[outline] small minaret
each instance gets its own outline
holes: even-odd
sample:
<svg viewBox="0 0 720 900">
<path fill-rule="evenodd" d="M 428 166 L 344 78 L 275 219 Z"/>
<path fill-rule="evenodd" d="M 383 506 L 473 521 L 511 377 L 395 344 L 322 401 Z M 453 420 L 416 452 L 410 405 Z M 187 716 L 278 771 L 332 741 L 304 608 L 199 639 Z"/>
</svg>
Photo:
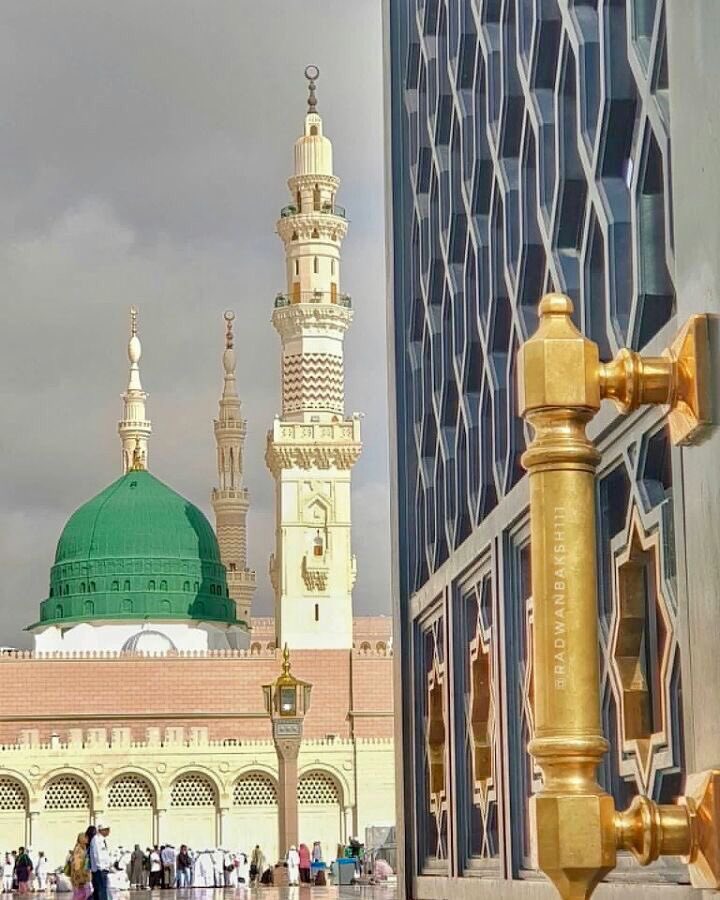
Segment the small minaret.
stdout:
<svg viewBox="0 0 720 900">
<path fill-rule="evenodd" d="M 145 404 L 148 395 L 142 388 L 139 369 L 142 348 L 137 332 L 137 309 L 133 306 L 130 311 L 131 319 L 130 339 L 128 345 L 128 355 L 130 363 L 128 390 L 122 395 L 123 403 L 123 417 L 117 425 L 122 445 L 122 473 L 126 473 L 132 468 L 136 450 L 138 451 L 144 468 L 148 466 L 148 440 L 152 430 L 151 422 L 147 419 Z"/>
<path fill-rule="evenodd" d="M 282 416 L 277 418 L 267 440 L 266 462 L 276 482 L 276 550 L 270 561 L 270 576 L 275 591 L 276 645 L 297 649 L 352 648 L 352 592 L 357 568 L 351 545 L 351 471 L 361 452 L 359 416 L 346 417 L 344 410 L 344 337 L 353 317 L 350 298 L 340 292 L 340 249 L 348 228 L 344 210 L 335 200 L 340 181 L 333 173 L 331 142 L 324 135 L 315 92 L 318 69 L 311 65 L 304 71 L 310 85 L 303 133 L 295 143 L 293 176 L 288 180 L 292 204 L 283 209 L 276 229 L 285 247 L 287 290 L 276 297 L 272 320 L 282 344 Z"/>
<path fill-rule="evenodd" d="M 212 491 L 212 504 L 216 519 L 216 530 L 222 561 L 226 568 L 230 596 L 236 604 L 238 618 L 250 625 L 252 600 L 255 589 L 255 571 L 247 568 L 247 538 L 246 523 L 249 504 L 249 494 L 243 483 L 243 454 L 247 423 L 241 416 L 241 405 L 237 392 L 235 376 L 236 363 L 233 329 L 234 313 L 226 310 L 224 317 L 226 324 L 225 348 L 223 356 L 224 384 L 222 396 L 219 402 L 219 417 L 213 422 L 217 448 L 218 487 Z"/>
</svg>

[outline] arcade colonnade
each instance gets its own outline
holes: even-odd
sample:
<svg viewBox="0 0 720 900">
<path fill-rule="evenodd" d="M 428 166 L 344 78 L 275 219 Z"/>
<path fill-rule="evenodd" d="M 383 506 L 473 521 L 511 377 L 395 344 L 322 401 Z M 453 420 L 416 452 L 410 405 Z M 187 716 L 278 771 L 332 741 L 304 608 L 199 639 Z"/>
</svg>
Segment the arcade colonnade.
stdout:
<svg viewBox="0 0 720 900">
<path fill-rule="evenodd" d="M 207 768 L 191 766 L 165 779 L 166 772 L 153 773 L 133 767 L 102 778 L 103 765 L 91 767 L 94 777 L 74 769 L 62 768 L 48 771 L 34 783 L 22 771 L 0 768 L 0 852 L 22 845 L 46 852 L 52 866 L 61 865 L 78 832 L 102 818 L 111 825 L 111 844 L 115 847 L 169 843 L 177 847 L 183 842 L 198 850 L 220 846 L 249 852 L 259 842 L 269 860 L 277 857 L 278 802 L 276 773 L 265 765 L 250 768 L 229 779 Z M 336 845 L 356 830 L 351 785 L 344 770 L 310 764 L 300 767 L 298 787 L 300 841 L 321 840 L 326 858 L 335 858 Z"/>
</svg>

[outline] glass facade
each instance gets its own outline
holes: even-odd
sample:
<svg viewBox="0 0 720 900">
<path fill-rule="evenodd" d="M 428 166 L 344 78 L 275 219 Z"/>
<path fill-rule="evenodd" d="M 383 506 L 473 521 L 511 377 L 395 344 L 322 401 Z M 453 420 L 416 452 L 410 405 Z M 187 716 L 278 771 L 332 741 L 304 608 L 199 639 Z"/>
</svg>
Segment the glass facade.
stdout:
<svg viewBox="0 0 720 900">
<path fill-rule="evenodd" d="M 537 303 L 544 292 L 558 289 L 574 299 L 576 325 L 597 343 L 605 361 L 623 347 L 660 351 L 677 330 L 666 6 L 667 0 L 393 0 L 386 4 L 388 135 L 392 192 L 390 246 L 392 284 L 390 350 L 394 379 L 394 458 L 396 598 L 401 654 L 405 863 L 419 897 L 434 896 L 433 878 L 535 880 L 530 859 L 528 800 L 540 777 L 526 749 L 532 728 L 532 613 L 527 485 L 520 462 L 527 434 L 517 412 L 517 350 L 537 325 Z M 677 471 L 661 409 L 647 409 L 627 418 L 605 408 L 590 430 L 604 455 L 597 484 L 602 722 L 611 746 L 599 777 L 622 809 L 638 791 L 670 803 L 682 789 L 685 768 L 682 614 L 677 582 Z M 671 859 L 642 870 L 624 857 L 610 879 L 667 883 L 687 881 L 687 869 Z"/>
</svg>

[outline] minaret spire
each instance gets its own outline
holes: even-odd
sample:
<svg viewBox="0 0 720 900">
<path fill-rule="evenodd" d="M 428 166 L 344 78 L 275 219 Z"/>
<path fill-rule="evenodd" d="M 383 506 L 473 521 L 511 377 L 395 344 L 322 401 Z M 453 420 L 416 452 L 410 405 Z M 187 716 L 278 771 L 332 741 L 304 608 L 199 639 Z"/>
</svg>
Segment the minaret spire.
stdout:
<svg viewBox="0 0 720 900">
<path fill-rule="evenodd" d="M 128 357 L 130 362 L 128 388 L 122 396 L 123 402 L 123 416 L 118 425 L 122 448 L 122 470 L 124 475 L 132 468 L 136 457 L 136 449 L 144 468 L 147 468 L 148 454 L 148 440 L 152 430 L 151 422 L 147 419 L 145 403 L 148 395 L 143 389 L 140 378 L 139 363 L 142 353 L 142 349 L 138 333 L 138 311 L 133 305 L 130 310 L 130 338 L 128 344 Z"/>
<path fill-rule="evenodd" d="M 315 91 L 318 68 L 310 65 L 304 71 L 309 84 L 308 108 L 302 133 L 294 145 L 294 171 L 288 182 L 292 204 L 283 209 L 276 228 L 285 248 L 286 289 L 276 297 L 271 321 L 280 336 L 282 360 L 282 410 L 267 438 L 266 462 L 274 477 L 276 490 L 276 550 L 270 562 L 270 574 L 275 593 L 276 644 L 294 649 L 352 649 L 352 591 L 357 567 L 351 546 L 351 471 L 361 452 L 359 416 L 345 413 L 344 378 L 344 336 L 353 319 L 350 297 L 340 292 L 341 246 L 347 231 L 346 211 L 335 202 L 340 181 L 333 171 L 332 144 L 324 134 Z"/>
<path fill-rule="evenodd" d="M 223 392 L 219 404 L 219 414 L 214 423 L 217 452 L 218 487 L 212 491 L 212 503 L 216 519 L 216 530 L 222 561 L 226 567 L 229 592 L 237 607 L 237 618 L 250 624 L 252 599 L 255 588 L 255 571 L 247 568 L 247 513 L 249 506 L 249 493 L 243 485 L 243 455 L 246 432 L 246 422 L 241 415 L 241 404 L 238 396 L 235 376 L 236 366 L 233 327 L 235 313 L 229 310 L 224 313 L 225 327 L 225 348 L 222 359 L 224 374 Z"/>
</svg>

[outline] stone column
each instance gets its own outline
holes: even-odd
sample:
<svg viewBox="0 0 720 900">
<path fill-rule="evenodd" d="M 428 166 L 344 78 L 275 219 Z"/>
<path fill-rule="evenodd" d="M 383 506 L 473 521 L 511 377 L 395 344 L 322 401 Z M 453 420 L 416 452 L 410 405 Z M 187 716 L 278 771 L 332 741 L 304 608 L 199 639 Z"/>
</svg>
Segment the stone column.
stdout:
<svg viewBox="0 0 720 900">
<path fill-rule="evenodd" d="M 273 736 L 278 759 L 279 776 L 278 781 L 278 848 L 279 858 L 283 859 L 290 846 L 298 844 L 298 806 L 297 795 L 298 773 L 298 757 L 302 736 L 302 719 L 294 718 L 273 721 Z"/>
<path fill-rule="evenodd" d="M 25 845 L 28 847 L 34 847 L 36 838 L 38 837 L 38 833 L 37 825 L 40 813 L 35 810 L 28 811 L 26 822 L 26 841 Z"/>
<path fill-rule="evenodd" d="M 220 807 L 218 811 L 217 822 L 217 845 L 220 847 L 225 847 L 225 842 L 228 835 L 228 819 L 229 809 Z"/>
<path fill-rule="evenodd" d="M 164 830 L 164 818 L 166 811 L 165 809 L 157 808 L 155 815 L 155 826 L 154 843 L 159 846 L 162 842 L 162 834 Z"/>
</svg>

